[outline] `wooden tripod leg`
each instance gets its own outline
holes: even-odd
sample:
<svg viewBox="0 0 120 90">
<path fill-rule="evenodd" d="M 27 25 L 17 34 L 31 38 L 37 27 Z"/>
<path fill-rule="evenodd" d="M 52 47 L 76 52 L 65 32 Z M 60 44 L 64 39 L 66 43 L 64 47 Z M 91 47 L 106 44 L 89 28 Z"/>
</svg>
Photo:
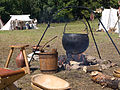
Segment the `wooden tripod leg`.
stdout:
<svg viewBox="0 0 120 90">
<path fill-rule="evenodd" d="M 14 48 L 11 48 L 6 62 L 5 67 L 6 68 L 7 68 L 10 61 L 10 59 L 12 55 Z"/>
<path fill-rule="evenodd" d="M 22 49 L 22 50 L 25 61 L 26 66 L 27 70 L 27 73 L 30 74 L 30 69 L 28 63 L 27 56 L 26 58 L 25 48 Z"/>
</svg>

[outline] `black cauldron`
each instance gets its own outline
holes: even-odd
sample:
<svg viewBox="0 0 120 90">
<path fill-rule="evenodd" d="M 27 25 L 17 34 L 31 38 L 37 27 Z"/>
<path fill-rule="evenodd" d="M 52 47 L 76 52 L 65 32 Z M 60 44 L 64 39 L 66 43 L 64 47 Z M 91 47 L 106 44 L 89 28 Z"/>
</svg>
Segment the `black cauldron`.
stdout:
<svg viewBox="0 0 120 90">
<path fill-rule="evenodd" d="M 63 33 L 62 44 L 67 53 L 75 54 L 79 54 L 83 52 L 88 48 L 89 44 L 89 39 L 88 34 L 82 34 L 68 33 Z"/>
<path fill-rule="evenodd" d="M 76 33 L 65 33 L 66 28 L 67 24 L 68 23 L 65 24 L 64 29 L 62 40 L 62 43 L 63 47 L 66 51 L 66 53 L 75 54 L 79 54 L 83 52 L 88 48 L 89 44 L 88 29 L 88 28 L 85 22 L 83 21 L 82 21 L 84 24 L 86 28 L 85 29 L 87 30 L 87 34 L 82 34 L 78 33 L 80 34 Z"/>
</svg>

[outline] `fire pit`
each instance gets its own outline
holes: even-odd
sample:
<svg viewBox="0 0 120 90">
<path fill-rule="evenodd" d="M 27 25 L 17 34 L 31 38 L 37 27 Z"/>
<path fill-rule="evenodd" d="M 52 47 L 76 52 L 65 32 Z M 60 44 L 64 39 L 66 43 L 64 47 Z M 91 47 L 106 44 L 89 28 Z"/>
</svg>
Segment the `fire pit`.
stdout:
<svg viewBox="0 0 120 90">
<path fill-rule="evenodd" d="M 66 63 L 67 64 L 69 64 L 70 60 L 71 58 L 72 60 L 72 55 L 76 54 L 80 54 L 82 53 L 88 48 L 89 42 L 88 34 L 84 34 L 70 33 L 65 33 L 65 28 L 64 31 L 62 41 L 63 46 L 66 51 L 67 58 Z M 118 53 L 120 56 L 120 53 L 117 47 L 114 42 L 110 36 L 108 32 L 99 18 L 94 11 L 86 7 L 80 6 L 67 6 L 69 7 L 65 7 L 57 11 L 54 15 L 55 16 L 57 16 L 59 12 L 65 9 L 76 8 L 78 8 L 80 11 L 80 17 L 85 19 L 87 24 L 86 26 L 88 26 L 92 37 L 95 45 L 96 47 L 97 52 L 100 59 L 101 59 L 101 56 L 96 42 L 93 34 L 92 29 L 88 20 L 88 17 L 85 16 L 85 14 L 82 14 L 82 10 L 85 10 L 89 12 L 89 13 L 93 13 L 96 17 L 100 23 L 103 27 L 104 29 L 111 41 Z M 38 48 L 46 32 L 50 26 L 50 24 L 52 21 L 53 19 L 54 21 L 53 17 L 52 17 L 45 30 L 44 31 L 44 32 L 37 45 Z M 37 50 L 33 51 L 33 53 L 32 57 L 30 61 L 31 61 L 34 55 L 35 55 L 35 51 Z M 66 24 L 65 27 L 66 29 Z M 29 63 L 30 65 L 30 62 Z"/>
</svg>

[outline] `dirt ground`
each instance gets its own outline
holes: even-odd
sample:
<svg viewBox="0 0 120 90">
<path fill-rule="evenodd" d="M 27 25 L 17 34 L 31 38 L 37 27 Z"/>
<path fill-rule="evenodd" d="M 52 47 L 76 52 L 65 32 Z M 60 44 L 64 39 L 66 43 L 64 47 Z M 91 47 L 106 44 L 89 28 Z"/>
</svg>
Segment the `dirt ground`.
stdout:
<svg viewBox="0 0 120 90">
<path fill-rule="evenodd" d="M 86 73 L 81 69 L 79 70 L 72 70 L 68 71 L 66 70 L 62 70 L 54 74 L 51 74 L 57 76 L 69 82 L 70 84 L 71 90 L 112 90 L 112 89 L 107 87 L 103 88 L 102 89 L 101 85 L 95 83 L 91 80 L 90 73 Z M 102 72 L 108 75 L 114 76 L 113 75 L 112 73 L 114 69 L 119 67 L 120 65 L 120 58 L 114 47 L 110 41 L 107 36 L 103 37 L 101 33 L 97 33 L 96 31 L 95 35 L 97 40 L 97 42 L 101 55 L 102 59 L 111 60 L 113 62 L 117 63 L 118 67 L 112 67 L 106 70 L 103 70 Z M 39 61 L 32 61 L 30 66 L 31 72 L 31 74 L 28 74 L 23 77 L 15 82 L 16 85 L 17 83 L 18 88 L 20 88 L 22 90 L 32 90 L 31 85 L 31 78 L 33 75 L 41 73 L 40 68 Z M 12 44 L 13 43 L 9 43 L 9 40 L 7 44 L 7 42 L 2 42 L 1 44 L 0 51 L 1 49 L 0 56 L 0 66 L 3 67 L 4 67 L 5 62 L 7 58 L 8 53 L 10 48 L 8 46 Z M 93 39 L 89 39 L 91 40 L 88 48 L 85 53 L 87 54 L 95 57 L 98 58 L 98 53 L 97 55 L 96 49 L 92 40 Z M 65 52 L 62 47 L 61 40 L 61 37 L 60 40 L 60 44 L 59 42 L 55 42 L 58 43 L 51 46 L 54 48 L 54 45 L 56 45 L 61 44 L 61 46 L 57 46 L 57 48 L 59 55 L 64 55 L 65 53 Z M 119 50 L 120 48 L 120 39 L 116 34 L 112 34 L 112 36 L 115 42 L 118 47 Z M 14 60 L 15 58 L 15 56 L 13 56 L 9 66 L 9 68 L 14 69 L 16 69 L 17 68 Z M 26 50 L 28 55 L 31 51 L 31 47 L 28 47 Z M 14 55 L 16 55 L 19 53 L 19 49 L 15 50 Z"/>
</svg>

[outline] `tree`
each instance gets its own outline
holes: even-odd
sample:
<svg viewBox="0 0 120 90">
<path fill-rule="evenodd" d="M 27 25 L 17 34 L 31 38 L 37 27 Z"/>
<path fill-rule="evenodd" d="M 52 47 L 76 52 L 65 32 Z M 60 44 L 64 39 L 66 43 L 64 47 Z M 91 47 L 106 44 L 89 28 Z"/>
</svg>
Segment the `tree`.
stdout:
<svg viewBox="0 0 120 90">
<path fill-rule="evenodd" d="M 46 22 L 50 21 L 58 10 L 64 7 L 69 6 L 82 6 L 87 7 L 93 10 L 97 9 L 95 8 L 100 8 L 102 6 L 105 8 L 111 8 L 109 7 L 118 8 L 118 5 L 117 0 L 0 0 L 0 16 L 2 16 L 3 21 L 6 22 L 9 20 L 11 14 L 30 14 L 31 16 L 31 18 L 37 18 L 39 22 Z M 63 22 L 68 21 L 73 18 L 78 17 L 80 17 L 80 13 L 82 12 L 84 14 L 89 18 L 89 14 L 88 11 L 83 10 L 85 11 L 78 9 L 80 8 L 69 8 L 71 9 L 67 9 L 63 10 L 59 13 L 58 14 L 53 20 L 53 22 Z"/>
</svg>

